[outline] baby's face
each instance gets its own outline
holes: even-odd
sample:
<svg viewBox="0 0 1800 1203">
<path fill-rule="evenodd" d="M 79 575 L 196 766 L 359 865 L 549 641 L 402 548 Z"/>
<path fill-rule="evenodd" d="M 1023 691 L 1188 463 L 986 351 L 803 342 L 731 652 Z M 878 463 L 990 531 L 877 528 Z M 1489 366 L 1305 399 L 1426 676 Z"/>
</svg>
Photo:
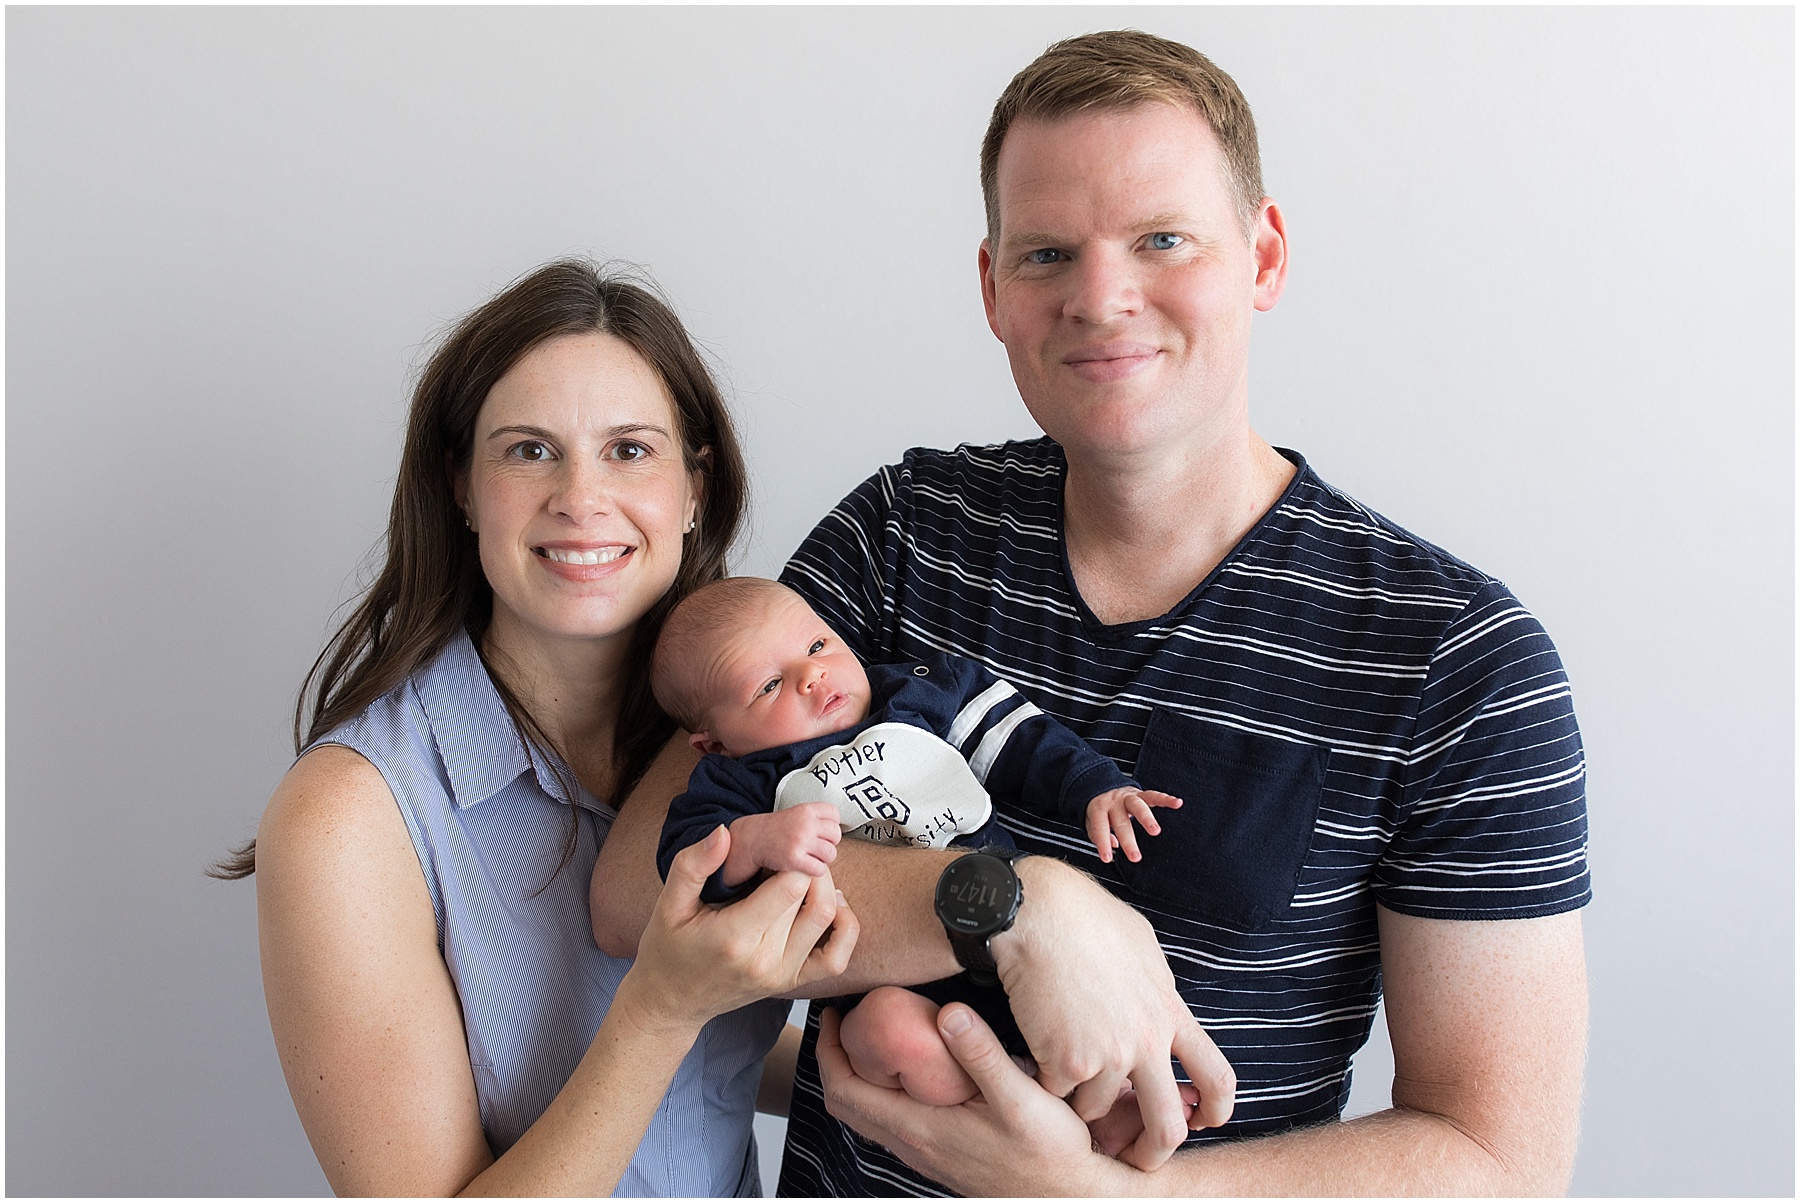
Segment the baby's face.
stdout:
<svg viewBox="0 0 1800 1203">
<path fill-rule="evenodd" d="M 775 595 L 715 652 L 703 678 L 708 699 L 706 731 L 694 732 L 696 747 L 734 757 L 841 731 L 865 719 L 870 705 L 870 687 L 862 665 L 841 640 L 796 594 Z"/>
</svg>

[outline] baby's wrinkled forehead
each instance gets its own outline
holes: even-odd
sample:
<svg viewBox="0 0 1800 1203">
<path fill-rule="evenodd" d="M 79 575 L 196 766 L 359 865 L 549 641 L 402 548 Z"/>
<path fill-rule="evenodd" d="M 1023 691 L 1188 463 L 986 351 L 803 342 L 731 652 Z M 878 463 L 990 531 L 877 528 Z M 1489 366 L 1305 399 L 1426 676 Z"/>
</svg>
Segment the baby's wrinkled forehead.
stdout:
<svg viewBox="0 0 1800 1203">
<path fill-rule="evenodd" d="M 763 663 L 758 653 L 777 650 L 786 624 L 783 620 L 797 609 L 811 615 L 810 608 L 795 595 L 770 592 L 750 599 L 731 623 L 717 627 L 695 642 L 692 665 L 700 692 L 710 701 L 734 694 L 745 684 L 759 684 Z"/>
</svg>

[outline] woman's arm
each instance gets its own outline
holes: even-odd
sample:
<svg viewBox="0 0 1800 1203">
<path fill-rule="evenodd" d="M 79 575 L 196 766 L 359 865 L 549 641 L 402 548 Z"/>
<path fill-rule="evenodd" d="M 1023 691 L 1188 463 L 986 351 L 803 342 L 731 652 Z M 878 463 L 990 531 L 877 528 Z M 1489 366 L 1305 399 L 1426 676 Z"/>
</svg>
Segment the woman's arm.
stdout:
<svg viewBox="0 0 1800 1203">
<path fill-rule="evenodd" d="M 855 919 L 836 905 L 830 880 L 779 874 L 727 914 L 698 904 L 699 886 L 729 850 L 727 835 L 684 852 L 647 921 L 643 955 L 625 978 L 591 1047 L 551 1106 L 505 1155 L 494 1161 L 482 1130 L 456 994 L 436 944 L 435 922 L 415 852 L 387 785 L 365 759 L 345 749 L 322 748 L 303 758 L 278 787 L 258 836 L 258 901 L 266 994 L 276 1043 L 298 1112 L 330 1183 L 338 1194 L 608 1194 L 628 1163 L 652 1114 L 700 1027 L 712 1015 L 841 969 L 855 935 Z M 836 929 L 821 949 L 814 946 L 828 928 Z"/>
<path fill-rule="evenodd" d="M 299 1116 L 333 1191 L 340 1195 L 456 1194 L 493 1161 L 482 1131 L 457 995 L 436 944 L 435 920 L 421 869 L 398 807 L 380 774 L 366 759 L 347 749 L 327 746 L 305 755 L 280 783 L 263 817 L 257 840 L 257 901 L 265 993 L 276 1045 Z"/>
</svg>

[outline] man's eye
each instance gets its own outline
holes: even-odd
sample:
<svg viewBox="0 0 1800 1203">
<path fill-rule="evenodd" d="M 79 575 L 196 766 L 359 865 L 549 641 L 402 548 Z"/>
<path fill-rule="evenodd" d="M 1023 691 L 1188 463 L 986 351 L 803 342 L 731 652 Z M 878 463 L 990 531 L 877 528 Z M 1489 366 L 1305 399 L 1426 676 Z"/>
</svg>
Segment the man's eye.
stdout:
<svg viewBox="0 0 1800 1203">
<path fill-rule="evenodd" d="M 1037 265 L 1049 265 L 1060 261 L 1063 253 L 1053 248 L 1040 248 L 1029 253 L 1028 261 Z"/>
<path fill-rule="evenodd" d="M 780 683 L 780 677 L 774 677 L 765 683 L 758 692 L 757 697 L 765 696 L 775 691 L 778 687 Z"/>
<path fill-rule="evenodd" d="M 530 462 L 540 462 L 549 459 L 551 454 L 549 447 L 538 441 L 533 440 L 519 443 L 509 449 L 509 454 L 516 458 Z"/>
<path fill-rule="evenodd" d="M 1169 250 L 1174 249 L 1186 240 L 1181 235 L 1165 232 L 1158 232 L 1149 236 L 1148 243 L 1152 249 L 1161 250 Z"/>
<path fill-rule="evenodd" d="M 808 655 L 815 655 L 822 650 L 826 643 L 822 638 L 813 642 L 809 649 Z"/>
</svg>

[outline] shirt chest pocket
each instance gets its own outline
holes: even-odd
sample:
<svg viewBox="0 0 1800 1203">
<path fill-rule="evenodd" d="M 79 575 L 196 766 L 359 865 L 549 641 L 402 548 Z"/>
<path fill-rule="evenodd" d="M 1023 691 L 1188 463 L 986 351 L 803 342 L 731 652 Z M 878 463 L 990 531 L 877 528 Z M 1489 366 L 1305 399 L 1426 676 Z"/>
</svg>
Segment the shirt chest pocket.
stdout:
<svg viewBox="0 0 1800 1203">
<path fill-rule="evenodd" d="M 1139 839 L 1143 860 L 1133 864 L 1118 856 L 1114 862 L 1123 886 L 1149 903 L 1240 929 L 1255 929 L 1288 912 L 1310 846 L 1321 797 L 1329 749 L 1235 730 L 1159 709 L 1152 712 L 1136 769 L 1139 785 L 1183 798 L 1182 809 L 1156 811 L 1162 834 Z"/>
</svg>

